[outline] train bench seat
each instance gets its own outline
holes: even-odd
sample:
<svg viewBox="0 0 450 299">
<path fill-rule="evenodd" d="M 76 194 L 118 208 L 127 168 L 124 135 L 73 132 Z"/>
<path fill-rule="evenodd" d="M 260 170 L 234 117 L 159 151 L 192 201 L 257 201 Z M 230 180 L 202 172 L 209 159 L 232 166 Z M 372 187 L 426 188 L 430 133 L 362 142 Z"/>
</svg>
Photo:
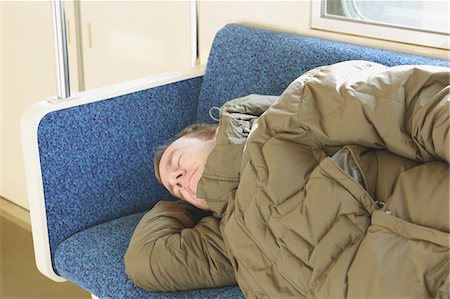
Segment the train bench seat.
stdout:
<svg viewBox="0 0 450 299">
<path fill-rule="evenodd" d="M 81 93 L 62 101 L 47 100 L 36 103 L 27 110 L 22 119 L 22 133 L 33 234 L 37 265 L 41 272 L 57 281 L 70 280 L 99 298 L 237 298 L 243 295 L 237 286 L 223 288 L 171 293 L 147 292 L 135 286 L 125 274 L 123 257 L 134 229 L 141 217 L 159 200 L 171 198 L 169 193 L 154 178 L 152 162 L 154 149 L 164 143 L 183 128 L 195 122 L 214 122 L 209 115 L 210 109 L 234 98 L 253 93 L 279 95 L 292 81 L 305 72 L 316 67 L 348 60 L 370 60 L 390 66 L 404 64 L 427 64 L 449 66 L 449 61 L 353 45 L 293 34 L 270 31 L 231 23 L 219 31 L 214 40 L 206 68 L 200 66 L 187 70 L 124 83 Z"/>
</svg>

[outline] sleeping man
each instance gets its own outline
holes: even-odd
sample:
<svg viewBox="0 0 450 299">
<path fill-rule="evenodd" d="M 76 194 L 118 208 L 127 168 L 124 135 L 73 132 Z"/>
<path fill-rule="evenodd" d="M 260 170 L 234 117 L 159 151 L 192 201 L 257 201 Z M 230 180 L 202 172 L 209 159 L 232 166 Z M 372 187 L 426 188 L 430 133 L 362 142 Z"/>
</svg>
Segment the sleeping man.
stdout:
<svg viewBox="0 0 450 299">
<path fill-rule="evenodd" d="M 126 272 L 135 284 L 147 290 L 170 291 L 217 287 L 238 284 L 245 296 L 250 298 L 349 297 L 449 297 L 449 146 L 450 72 L 448 68 L 424 66 L 400 66 L 390 68 L 366 61 L 349 61 L 312 70 L 299 77 L 279 97 L 252 95 L 230 101 L 222 107 L 219 125 L 194 125 L 184 130 L 155 157 L 155 171 L 158 179 L 179 201 L 161 201 L 143 217 L 135 230 L 125 257 Z"/>
</svg>

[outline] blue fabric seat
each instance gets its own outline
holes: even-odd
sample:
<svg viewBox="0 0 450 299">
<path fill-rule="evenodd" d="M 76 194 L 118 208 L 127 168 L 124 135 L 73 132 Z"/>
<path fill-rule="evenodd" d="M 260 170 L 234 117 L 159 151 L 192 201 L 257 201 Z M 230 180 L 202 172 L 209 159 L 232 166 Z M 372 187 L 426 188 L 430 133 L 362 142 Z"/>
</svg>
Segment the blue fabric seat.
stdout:
<svg viewBox="0 0 450 299">
<path fill-rule="evenodd" d="M 401 64 L 426 64 L 450 66 L 448 61 L 364 47 L 297 35 L 277 32 L 233 24 L 228 25 L 218 32 L 213 44 L 204 76 L 192 78 L 161 86 L 87 104 L 83 104 L 49 113 L 41 118 L 37 132 L 40 167 L 51 261 L 55 273 L 73 282 L 97 296 L 107 298 L 235 298 L 243 296 L 238 287 L 174 293 L 146 292 L 133 285 L 124 272 L 123 257 L 134 229 L 144 212 L 149 210 L 159 200 L 171 198 L 169 193 L 155 180 L 152 165 L 153 153 L 156 147 L 164 143 L 186 126 L 194 122 L 211 122 L 208 112 L 211 107 L 218 106 L 231 99 L 253 93 L 279 95 L 296 78 L 312 68 L 342 61 L 359 59 L 375 61 L 389 66 Z"/>
<path fill-rule="evenodd" d="M 105 298 L 238 298 L 243 297 L 238 286 L 215 289 L 196 290 L 185 292 L 168 293 L 154 292 L 148 292 L 135 286 L 126 276 L 125 271 L 123 257 L 125 253 L 130 239 L 135 227 L 145 213 L 138 213 L 120 218 L 82 231 L 62 242 L 56 250 L 54 258 L 56 267 L 60 275 L 71 281 L 74 281 L 88 290 L 95 290 L 96 297 Z"/>
</svg>

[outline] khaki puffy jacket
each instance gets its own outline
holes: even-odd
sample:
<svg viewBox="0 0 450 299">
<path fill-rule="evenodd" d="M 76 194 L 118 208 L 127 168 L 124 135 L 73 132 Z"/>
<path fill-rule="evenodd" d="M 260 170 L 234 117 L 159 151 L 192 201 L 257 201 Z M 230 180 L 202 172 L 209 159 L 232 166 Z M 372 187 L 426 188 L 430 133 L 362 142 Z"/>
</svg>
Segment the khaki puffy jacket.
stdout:
<svg viewBox="0 0 450 299">
<path fill-rule="evenodd" d="M 248 298 L 401 297 L 449 297 L 449 88 L 450 73 L 448 68 L 421 66 L 401 66 L 390 68 L 364 61 L 351 61 L 315 69 L 296 79 L 272 105 L 273 97 L 251 96 L 228 102 L 223 108 L 217 146 L 210 155 L 197 191 L 199 197 L 206 199 L 214 215 L 200 219 L 198 223 L 180 220 L 195 217 L 185 211 L 176 214 L 160 211 L 173 209 L 178 203 L 160 202 L 140 223 L 133 237 L 126 258 L 128 275 L 143 288 L 167 291 L 228 285 L 235 280 Z"/>
</svg>

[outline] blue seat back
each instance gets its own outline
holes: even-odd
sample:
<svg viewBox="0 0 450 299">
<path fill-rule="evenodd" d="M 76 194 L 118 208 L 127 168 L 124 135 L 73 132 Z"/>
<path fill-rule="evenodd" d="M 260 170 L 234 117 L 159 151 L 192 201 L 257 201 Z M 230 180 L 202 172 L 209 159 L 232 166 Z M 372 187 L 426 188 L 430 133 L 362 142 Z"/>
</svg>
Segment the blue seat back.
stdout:
<svg viewBox="0 0 450 299">
<path fill-rule="evenodd" d="M 155 148 L 194 121 L 202 78 L 198 77 L 172 84 L 132 93 L 114 98 L 52 112 L 43 117 L 38 128 L 38 140 L 50 249 L 52 256 L 60 243 L 76 233 L 93 226 L 128 215 L 150 209 L 158 200 L 171 198 L 170 194 L 156 181 L 153 171 L 153 155 Z"/>
<path fill-rule="evenodd" d="M 229 24 L 218 32 L 214 40 L 202 86 L 197 114 L 197 122 L 213 122 L 208 113 L 211 107 L 215 106 L 219 107 L 225 102 L 235 98 L 253 93 L 275 95 L 280 95 L 289 84 L 303 73 L 316 67 L 349 60 L 365 60 L 377 62 L 389 66 L 411 64 L 427 64 L 445 66 L 450 66 L 448 61 L 353 45 L 315 38 L 292 34 L 276 32 L 234 24 Z"/>
</svg>

